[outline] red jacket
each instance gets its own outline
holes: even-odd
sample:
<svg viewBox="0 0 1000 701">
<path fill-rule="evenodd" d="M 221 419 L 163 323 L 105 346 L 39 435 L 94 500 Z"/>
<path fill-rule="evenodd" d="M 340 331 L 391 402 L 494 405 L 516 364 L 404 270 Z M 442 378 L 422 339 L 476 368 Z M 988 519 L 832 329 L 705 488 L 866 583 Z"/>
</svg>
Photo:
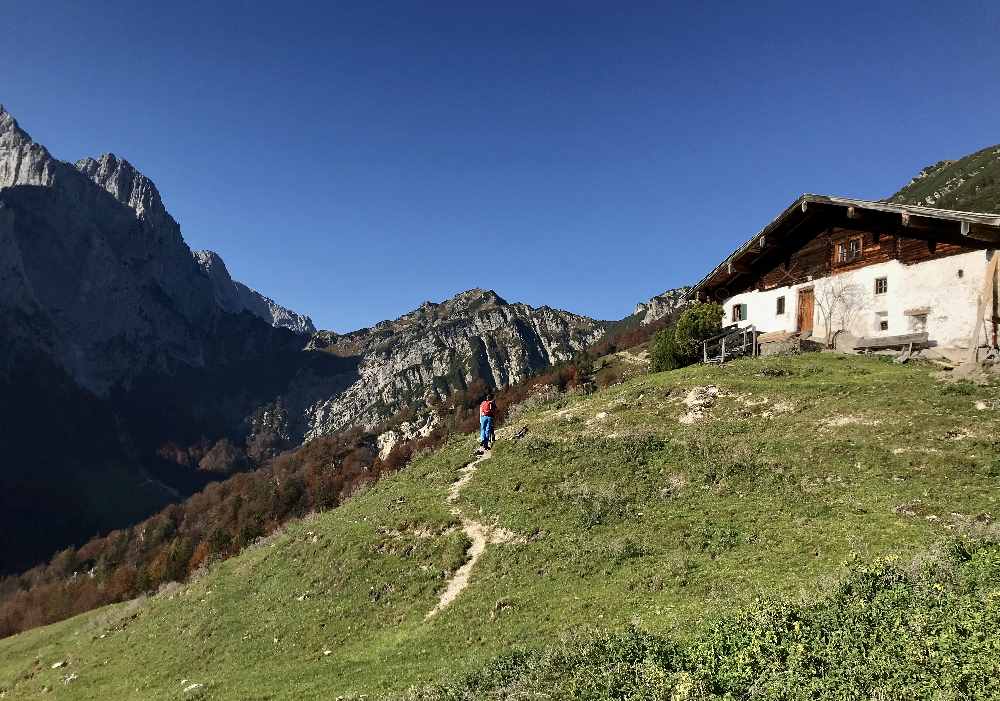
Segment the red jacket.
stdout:
<svg viewBox="0 0 1000 701">
<path fill-rule="evenodd" d="M 492 417 L 494 410 L 494 404 L 491 400 L 486 400 L 481 403 L 480 408 L 480 415 Z"/>
</svg>

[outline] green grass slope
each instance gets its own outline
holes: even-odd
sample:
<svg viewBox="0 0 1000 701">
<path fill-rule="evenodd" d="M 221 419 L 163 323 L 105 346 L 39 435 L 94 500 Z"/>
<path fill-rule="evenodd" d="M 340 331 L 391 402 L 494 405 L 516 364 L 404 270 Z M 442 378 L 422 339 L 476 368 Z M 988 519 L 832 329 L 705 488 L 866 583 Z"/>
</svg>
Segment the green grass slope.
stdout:
<svg viewBox="0 0 1000 701">
<path fill-rule="evenodd" d="M 929 367 L 815 353 L 793 358 L 745 361 L 643 376 L 589 396 L 559 396 L 534 402 L 503 430 L 528 425 L 529 435 L 517 443 L 503 439 L 449 504 L 447 491 L 469 459 L 472 438 L 457 440 L 361 493 L 340 508 L 293 524 L 282 534 L 214 567 L 200 578 L 140 601 L 99 610 L 0 642 L 0 694 L 11 699 L 43 697 L 47 690 L 70 699 L 306 699 L 345 696 L 398 697 L 414 686 L 464 677 L 511 649 L 542 648 L 574 629 L 593 626 L 614 636 L 640 635 L 696 643 L 713 622 L 760 616 L 759 596 L 812 601 L 859 565 L 890 555 L 905 563 L 942 539 L 987 528 L 1000 484 L 1000 391 L 995 387 L 939 383 Z M 466 518 L 511 531 L 508 542 L 488 544 L 466 587 L 439 615 L 426 619 L 470 545 L 454 507 Z M 577 657 L 599 654 L 599 637 Z"/>
<path fill-rule="evenodd" d="M 956 161 L 942 161 L 923 170 L 921 174 L 889 199 L 896 203 L 926 205 L 953 210 L 1000 213 L 1000 144 L 980 150 Z"/>
</svg>

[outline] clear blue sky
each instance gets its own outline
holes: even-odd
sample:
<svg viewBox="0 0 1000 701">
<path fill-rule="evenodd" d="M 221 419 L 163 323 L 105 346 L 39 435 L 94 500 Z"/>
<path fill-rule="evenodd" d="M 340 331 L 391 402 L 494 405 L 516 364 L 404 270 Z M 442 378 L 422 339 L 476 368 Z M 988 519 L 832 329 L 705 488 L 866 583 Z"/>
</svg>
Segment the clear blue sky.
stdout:
<svg viewBox="0 0 1000 701">
<path fill-rule="evenodd" d="M 344 332 L 471 287 L 492 287 L 508 299 L 557 306 L 602 318 L 621 318 L 641 299 L 698 278 L 803 191 L 883 198 L 928 164 L 1000 142 L 1000 2 L 739 3 L 475 2 L 238 3 L 5 2 L 1 100 L 29 133 L 66 161 L 110 151 L 127 158 L 156 182 L 192 248 L 212 248 L 225 258 L 234 276 L 329 328 Z"/>
</svg>

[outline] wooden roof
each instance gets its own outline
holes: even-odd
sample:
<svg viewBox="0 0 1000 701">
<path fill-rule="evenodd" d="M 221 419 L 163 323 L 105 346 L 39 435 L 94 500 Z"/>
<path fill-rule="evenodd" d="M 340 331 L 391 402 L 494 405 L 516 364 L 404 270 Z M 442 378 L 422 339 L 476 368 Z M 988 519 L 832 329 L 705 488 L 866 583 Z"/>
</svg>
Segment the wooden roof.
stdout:
<svg viewBox="0 0 1000 701">
<path fill-rule="evenodd" d="M 688 295 L 696 298 L 707 290 L 727 286 L 740 276 L 750 272 L 755 263 L 769 257 L 775 248 L 795 248 L 827 228 L 842 227 L 856 230 L 948 241 L 986 248 L 1000 243 L 1000 215 L 949 210 L 917 205 L 909 205 L 812 194 L 803 194 L 759 232 L 731 254 L 692 288 Z"/>
</svg>

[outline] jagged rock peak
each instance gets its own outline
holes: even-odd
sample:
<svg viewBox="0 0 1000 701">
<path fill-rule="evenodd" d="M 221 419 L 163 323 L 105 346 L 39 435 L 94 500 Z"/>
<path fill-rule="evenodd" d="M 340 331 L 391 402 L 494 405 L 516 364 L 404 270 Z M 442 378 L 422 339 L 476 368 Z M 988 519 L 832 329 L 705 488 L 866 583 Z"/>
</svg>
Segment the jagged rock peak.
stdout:
<svg viewBox="0 0 1000 701">
<path fill-rule="evenodd" d="M 216 276 L 231 281 L 232 279 L 225 263 L 219 254 L 214 251 L 208 250 L 195 250 L 191 252 L 195 259 L 202 268 L 212 276 Z"/>
<path fill-rule="evenodd" d="M 478 288 L 474 288 L 459 293 L 446 301 L 458 305 L 466 305 L 476 307 L 490 305 L 494 306 L 505 305 L 508 303 L 493 290 Z"/>
<path fill-rule="evenodd" d="M 26 142 L 31 143 L 32 139 L 19 125 L 15 118 L 6 109 L 1 103 L 0 106 L 0 138 L 8 139 L 10 143 L 15 139 L 20 142 Z"/>
<path fill-rule="evenodd" d="M 164 206 L 159 192 L 154 183 L 126 160 L 118 157 L 112 153 L 104 153 L 97 159 L 87 157 L 75 163 L 77 169 L 116 198 L 119 202 L 133 209 L 139 218 L 155 222 L 170 218 Z"/>
<path fill-rule="evenodd" d="M 316 330 L 310 317 L 295 312 L 286 308 L 242 283 L 232 278 L 224 261 L 216 252 L 208 250 L 192 251 L 194 259 L 211 281 L 217 304 L 225 311 L 236 314 L 246 311 L 266 321 L 275 327 L 286 328 L 300 334 L 313 334 Z"/>
<path fill-rule="evenodd" d="M 421 305 L 421 309 L 442 310 L 450 314 L 471 312 L 504 306 L 509 303 L 494 291 L 480 288 L 474 288 L 459 293 L 441 303 L 427 302 Z"/>
<path fill-rule="evenodd" d="M 372 329 L 382 331 L 388 329 L 398 329 L 400 325 L 423 324 L 435 324 L 458 318 L 468 317 L 478 312 L 510 306 L 507 301 L 492 290 L 474 288 L 459 293 L 441 302 L 425 301 L 417 308 L 394 320 L 385 320 L 376 324 Z M 366 332 L 366 328 L 353 333 Z"/>
<path fill-rule="evenodd" d="M 652 297 L 649 301 L 637 304 L 632 316 L 639 316 L 642 324 L 647 324 L 658 320 L 680 311 L 692 302 L 686 297 L 691 288 L 687 286 L 678 287 Z"/>
<path fill-rule="evenodd" d="M 182 242 L 179 226 L 166 209 L 156 185 L 128 161 L 111 153 L 106 153 L 97 158 L 83 158 L 75 164 L 77 170 L 120 202 L 134 211 L 138 219 L 147 223 L 153 231 L 169 232 L 178 242 Z M 247 311 L 274 326 L 289 329 L 298 333 L 311 334 L 315 329 L 310 319 L 279 305 L 271 299 L 232 279 L 222 258 L 212 251 L 191 251 L 193 258 L 210 281 L 217 305 L 226 312 L 237 314 Z"/>
<path fill-rule="evenodd" d="M 21 129 L 14 117 L 0 105 L 0 188 L 22 185 L 52 185 L 59 164 L 52 158 L 45 147 L 34 142 L 27 132 Z"/>
</svg>

